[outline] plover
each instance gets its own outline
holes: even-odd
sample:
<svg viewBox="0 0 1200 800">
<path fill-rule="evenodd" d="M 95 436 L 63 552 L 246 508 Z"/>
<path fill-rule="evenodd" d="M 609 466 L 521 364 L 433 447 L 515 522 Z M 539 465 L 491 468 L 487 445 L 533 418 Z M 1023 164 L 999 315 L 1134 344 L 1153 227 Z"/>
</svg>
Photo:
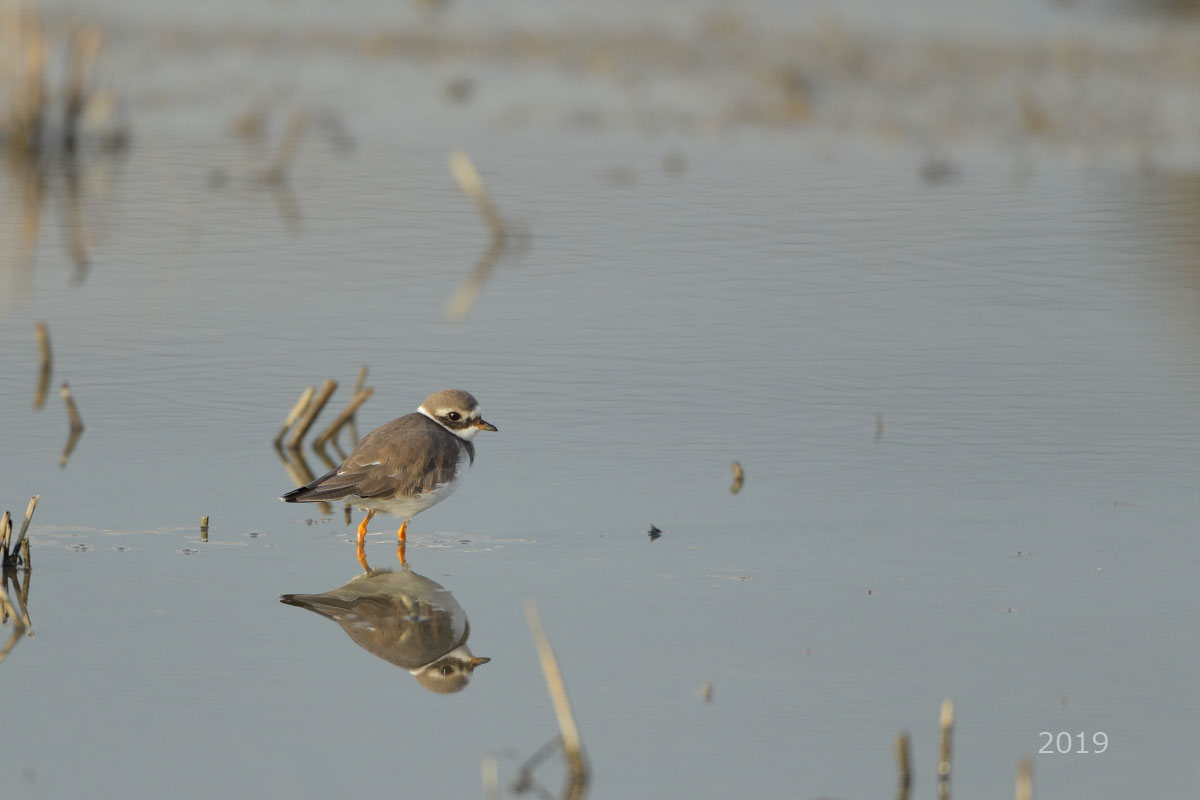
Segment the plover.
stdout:
<svg viewBox="0 0 1200 800">
<path fill-rule="evenodd" d="M 496 427 L 481 418 L 476 399 L 466 391 L 451 389 L 432 394 L 412 413 L 391 421 L 367 434 L 339 466 L 308 484 L 285 494 L 281 499 L 287 502 L 345 501 L 367 513 L 356 530 L 360 554 L 369 521 L 378 512 L 401 517 L 396 540 L 405 541 L 407 523 L 416 515 L 448 497 L 458 486 L 474 460 L 475 450 L 472 439 L 479 430 L 496 431 Z"/>
</svg>

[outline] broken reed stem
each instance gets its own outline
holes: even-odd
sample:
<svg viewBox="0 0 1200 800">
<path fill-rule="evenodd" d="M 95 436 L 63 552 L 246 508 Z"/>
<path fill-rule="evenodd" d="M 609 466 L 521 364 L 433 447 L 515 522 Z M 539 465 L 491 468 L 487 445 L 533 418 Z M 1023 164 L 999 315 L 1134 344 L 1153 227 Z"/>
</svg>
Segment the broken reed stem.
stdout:
<svg viewBox="0 0 1200 800">
<path fill-rule="evenodd" d="M 952 734 L 954 722 L 954 705 L 952 700 L 948 698 L 942 702 L 939 719 L 938 760 L 936 797 L 940 800 L 949 800 L 951 793 L 950 783 L 951 771 Z"/>
<path fill-rule="evenodd" d="M 308 387 L 302 393 L 286 417 L 283 426 L 278 433 L 274 440 L 274 444 L 278 448 L 281 444 L 289 429 L 304 412 L 307 408 L 312 398 L 315 391 L 315 387 Z"/>
<path fill-rule="evenodd" d="M 16 537 L 12 543 L 12 548 L 14 553 L 24 540 L 39 499 L 41 495 L 33 495 L 28 503 L 23 522 L 21 527 Z"/>
<path fill-rule="evenodd" d="M 897 796 L 898 800 L 908 800 L 911 787 L 911 764 L 909 744 L 909 737 L 907 732 L 901 732 L 897 737 L 895 743 L 895 751 L 897 763 L 898 775 Z"/>
<path fill-rule="evenodd" d="M 35 326 L 35 338 L 38 344 L 40 360 L 39 373 L 39 379 L 35 389 L 34 408 L 38 409 L 43 408 L 52 372 L 52 354 L 47 325 L 43 322 L 38 322 Z"/>
<path fill-rule="evenodd" d="M 457 151 L 449 154 L 449 167 L 460 188 L 476 205 L 480 213 L 491 230 L 494 239 L 502 243 L 507 239 L 507 229 L 486 192 L 479 174 L 468 156 L 464 153 Z"/>
<path fill-rule="evenodd" d="M 0 520 L 0 563 L 6 561 L 9 554 L 9 543 L 12 526 L 10 512 L 5 511 Z"/>
<path fill-rule="evenodd" d="M 327 402 L 337 387 L 337 382 L 327 378 L 322 384 L 314 399 L 310 403 L 291 432 L 287 440 L 287 445 L 290 449 L 298 450 L 304 437 Z"/>
<path fill-rule="evenodd" d="M 744 472 L 739 461 L 734 460 L 731 464 L 731 468 L 733 475 L 733 481 L 730 489 L 731 493 L 735 495 L 739 493 L 744 483 Z"/>
<path fill-rule="evenodd" d="M 364 363 L 360 368 L 355 384 L 354 391 L 355 396 L 360 392 L 363 391 L 368 372 L 368 367 Z"/>
<path fill-rule="evenodd" d="M 1015 783 L 1015 800 L 1032 800 L 1032 766 L 1029 758 L 1022 758 L 1018 765 Z"/>
<path fill-rule="evenodd" d="M 354 395 L 343 410 L 337 416 L 322 432 L 315 437 L 313 444 L 314 448 L 322 449 L 326 442 L 337 435 L 340 430 L 354 415 L 358 409 L 373 393 L 373 388 L 366 388 Z"/>
<path fill-rule="evenodd" d="M 200 526 L 201 542 L 208 542 L 209 524 L 209 516 L 206 515 L 201 518 Z"/>
<path fill-rule="evenodd" d="M 570 800 L 577 800 L 585 795 L 588 781 L 588 767 L 583 753 L 581 740 L 560 669 L 535 606 L 530 602 L 525 605 L 525 614 L 539 657 L 550 697 L 554 706 L 561 736 L 561 742 L 568 769 L 567 784 L 562 797 Z"/>
<path fill-rule="evenodd" d="M 64 381 L 60 388 L 60 393 L 64 400 L 66 405 L 70 426 L 71 432 L 81 432 L 85 429 L 73 397 L 68 383 Z"/>
</svg>

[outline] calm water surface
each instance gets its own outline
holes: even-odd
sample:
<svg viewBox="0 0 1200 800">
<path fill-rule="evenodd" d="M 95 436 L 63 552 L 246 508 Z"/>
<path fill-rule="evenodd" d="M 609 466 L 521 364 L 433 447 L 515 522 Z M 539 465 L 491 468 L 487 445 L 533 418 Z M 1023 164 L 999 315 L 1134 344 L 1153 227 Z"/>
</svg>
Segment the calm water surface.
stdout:
<svg viewBox="0 0 1200 800">
<path fill-rule="evenodd" d="M 0 507 L 18 512 L 38 492 L 29 611 L 36 630 L 0 667 L 5 797 L 314 797 L 346 793 L 480 797 L 480 759 L 496 754 L 504 781 L 556 730 L 521 605 L 536 601 L 563 666 L 601 797 L 881 797 L 893 791 L 892 737 L 911 731 L 919 793 L 931 793 L 939 702 L 956 699 L 955 784 L 959 796 L 1007 796 L 1018 759 L 1031 756 L 1042 797 L 1192 797 L 1200 786 L 1194 755 L 1200 721 L 1192 667 L 1200 651 L 1182 627 L 1200 611 L 1194 584 L 1200 406 L 1198 183 L 1189 177 L 1051 164 L 1014 172 L 1009 154 L 974 153 L 946 185 L 923 183 L 913 158 L 877 148 L 801 146 L 781 131 L 692 136 L 465 125 L 428 98 L 404 112 L 377 98 L 347 115 L 358 146 L 342 154 L 319 136 L 306 141 L 286 197 L 240 177 L 244 149 L 223 134 L 243 96 L 196 109 L 179 100 L 154 109 L 146 76 L 131 81 L 141 112 L 135 149 L 89 183 L 92 264 L 79 273 L 65 248 L 66 218 L 51 195 L 30 266 L 7 259 L 0 277 Z M 342 516 L 276 501 L 293 484 L 269 442 L 302 388 L 334 377 L 340 408 L 362 363 L 376 392 L 358 414 L 361 432 L 413 409 L 430 390 L 467 387 L 501 431 L 480 437 L 473 475 L 454 497 L 410 525 L 409 567 L 448 591 L 470 620 L 470 650 L 489 659 L 460 694 L 437 695 L 318 616 L 279 603 L 280 594 L 333 591 L 360 572 Z M 486 230 L 444 166 L 450 146 L 468 150 L 506 217 L 530 234 L 528 251 L 502 257 L 464 321 L 447 322 L 445 304 L 488 245 Z M 87 427 L 65 469 L 58 461 L 68 428 L 59 397 L 34 411 L 36 320 L 50 324 L 56 385 L 69 380 Z M 1104 754 L 1036 755 L 1044 730 L 1108 734 Z M 395 568 L 390 521 L 377 518 L 366 550 L 373 567 Z M 729 461 L 745 466 L 746 488 L 731 496 Z M 383 86 L 394 66 L 363 79 Z"/>
</svg>

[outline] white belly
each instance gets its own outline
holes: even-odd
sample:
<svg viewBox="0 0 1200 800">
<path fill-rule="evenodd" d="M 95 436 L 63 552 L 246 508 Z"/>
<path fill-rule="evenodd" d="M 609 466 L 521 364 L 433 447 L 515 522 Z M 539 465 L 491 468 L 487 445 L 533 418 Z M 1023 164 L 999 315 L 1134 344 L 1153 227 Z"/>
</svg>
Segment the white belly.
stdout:
<svg viewBox="0 0 1200 800">
<path fill-rule="evenodd" d="M 402 518 L 407 521 L 417 514 L 435 505 L 451 495 L 461 483 L 470 466 L 470 460 L 464 449 L 459 459 L 454 480 L 438 485 L 432 491 L 412 496 L 387 499 L 381 498 L 362 498 L 353 495 L 344 499 L 359 509 L 379 512 Z"/>
</svg>

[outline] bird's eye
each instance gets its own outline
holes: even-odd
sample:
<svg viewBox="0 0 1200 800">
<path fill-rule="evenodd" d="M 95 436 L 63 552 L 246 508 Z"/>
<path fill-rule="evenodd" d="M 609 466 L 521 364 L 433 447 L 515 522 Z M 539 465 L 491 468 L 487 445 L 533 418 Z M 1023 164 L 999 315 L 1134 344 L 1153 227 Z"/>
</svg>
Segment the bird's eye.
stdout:
<svg viewBox="0 0 1200 800">
<path fill-rule="evenodd" d="M 439 670 L 442 675 L 450 675 L 454 671 L 452 665 L 443 665 Z"/>
<path fill-rule="evenodd" d="M 461 415 L 457 411 L 452 411 L 447 414 L 447 418 L 451 421 L 457 422 L 461 419 Z"/>
</svg>

